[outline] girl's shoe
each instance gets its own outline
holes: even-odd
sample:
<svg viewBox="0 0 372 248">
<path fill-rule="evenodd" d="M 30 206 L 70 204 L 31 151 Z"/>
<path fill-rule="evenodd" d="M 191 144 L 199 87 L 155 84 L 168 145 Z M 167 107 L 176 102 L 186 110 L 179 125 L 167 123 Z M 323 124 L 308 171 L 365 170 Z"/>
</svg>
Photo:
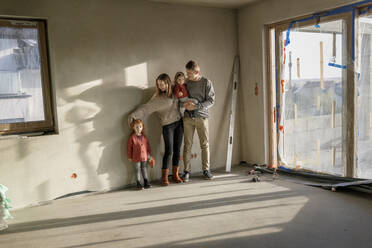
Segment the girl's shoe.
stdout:
<svg viewBox="0 0 372 248">
<path fill-rule="evenodd" d="M 143 190 L 144 188 L 140 181 L 137 181 L 137 189 L 139 190 Z"/>
<path fill-rule="evenodd" d="M 152 186 L 147 179 L 144 179 L 144 188 L 147 189 L 152 187 Z"/>
</svg>

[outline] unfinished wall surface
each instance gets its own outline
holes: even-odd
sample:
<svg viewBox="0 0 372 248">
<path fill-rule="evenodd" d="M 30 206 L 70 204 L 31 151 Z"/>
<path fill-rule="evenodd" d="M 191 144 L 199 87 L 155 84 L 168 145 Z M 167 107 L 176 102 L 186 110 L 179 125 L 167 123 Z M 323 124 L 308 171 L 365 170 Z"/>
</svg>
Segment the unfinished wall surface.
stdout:
<svg viewBox="0 0 372 248">
<path fill-rule="evenodd" d="M 241 74 L 242 84 L 240 95 L 240 113 L 242 117 L 240 125 L 244 131 L 241 141 L 242 159 L 251 163 L 267 163 L 268 151 L 267 117 L 266 94 L 264 84 L 266 83 L 264 73 L 265 63 L 264 50 L 265 46 L 264 35 L 264 25 L 273 23 L 309 14 L 342 6 L 356 2 L 357 1 L 335 0 L 329 0 L 325 1 L 321 0 L 306 1 L 286 0 L 271 0 L 261 2 L 247 7 L 238 11 L 239 39 L 239 49 L 241 60 Z M 259 94 L 255 97 L 255 84 L 257 83 L 259 87 Z"/>
<path fill-rule="evenodd" d="M 221 9 L 179 6 L 135 0 L 97 0 L 83 1 L 3 0 L 0 9 L 0 16 L 47 18 L 51 64 L 51 71 L 59 134 L 21 139 L 0 140 L 0 183 L 9 187 L 9 194 L 13 207 L 21 207 L 53 199 L 71 193 L 88 190 L 97 191 L 119 188 L 135 182 L 134 171 L 126 156 L 126 144 L 130 131 L 126 122 L 128 114 L 151 97 L 155 90 L 155 77 L 162 72 L 169 73 L 172 79 L 176 71 L 184 71 L 184 66 L 189 59 L 194 59 L 200 63 L 202 74 L 211 79 L 216 90 L 216 103 L 211 110 L 210 131 L 211 165 L 213 169 L 225 166 L 228 134 L 228 109 L 231 99 L 231 84 L 233 60 L 237 52 L 237 26 L 236 11 Z M 161 172 L 161 160 L 164 147 L 159 120 L 153 115 L 146 119 L 148 136 L 158 165 L 150 171 L 151 180 L 159 179 Z M 193 172 L 201 170 L 199 142 L 195 135 L 193 152 L 199 155 L 192 163 Z M 233 163 L 240 161 L 239 150 L 234 148 Z M 70 176 L 76 172 L 76 179 Z"/>
</svg>

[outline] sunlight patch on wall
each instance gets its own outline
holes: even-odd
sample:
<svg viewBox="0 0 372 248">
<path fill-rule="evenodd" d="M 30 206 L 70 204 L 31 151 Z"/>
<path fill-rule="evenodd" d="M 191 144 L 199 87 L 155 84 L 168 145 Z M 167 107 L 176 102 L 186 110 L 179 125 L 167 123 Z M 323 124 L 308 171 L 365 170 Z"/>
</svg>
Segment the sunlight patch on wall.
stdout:
<svg viewBox="0 0 372 248">
<path fill-rule="evenodd" d="M 102 79 L 99 79 L 88 82 L 79 84 L 75 86 L 70 87 L 64 90 L 68 96 L 75 96 L 79 95 L 89 89 L 99 85 L 102 85 Z"/>
<path fill-rule="evenodd" d="M 143 89 L 145 89 L 149 87 L 147 72 L 147 63 L 143 63 L 124 68 L 124 78 L 126 86 L 131 86 Z"/>
</svg>

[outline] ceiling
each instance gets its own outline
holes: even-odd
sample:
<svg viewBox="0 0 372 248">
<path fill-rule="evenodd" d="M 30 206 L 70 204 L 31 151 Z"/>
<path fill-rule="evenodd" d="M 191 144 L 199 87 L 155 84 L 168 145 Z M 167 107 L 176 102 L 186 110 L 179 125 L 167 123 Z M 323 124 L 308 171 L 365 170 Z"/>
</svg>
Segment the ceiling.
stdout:
<svg viewBox="0 0 372 248">
<path fill-rule="evenodd" d="M 207 7 L 228 8 L 235 9 L 240 8 L 252 3 L 260 1 L 264 1 L 262 0 L 150 0 L 148 1 L 173 4 L 190 5 Z"/>
</svg>

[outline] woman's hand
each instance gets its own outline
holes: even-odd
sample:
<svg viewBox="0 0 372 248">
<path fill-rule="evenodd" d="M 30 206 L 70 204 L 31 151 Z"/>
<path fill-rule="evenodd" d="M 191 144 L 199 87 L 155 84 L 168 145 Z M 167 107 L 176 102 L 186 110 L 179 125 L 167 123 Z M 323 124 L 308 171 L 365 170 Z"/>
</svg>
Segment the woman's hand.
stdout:
<svg viewBox="0 0 372 248">
<path fill-rule="evenodd" d="M 134 161 L 130 158 L 127 159 L 131 162 L 132 162 Z"/>
</svg>

